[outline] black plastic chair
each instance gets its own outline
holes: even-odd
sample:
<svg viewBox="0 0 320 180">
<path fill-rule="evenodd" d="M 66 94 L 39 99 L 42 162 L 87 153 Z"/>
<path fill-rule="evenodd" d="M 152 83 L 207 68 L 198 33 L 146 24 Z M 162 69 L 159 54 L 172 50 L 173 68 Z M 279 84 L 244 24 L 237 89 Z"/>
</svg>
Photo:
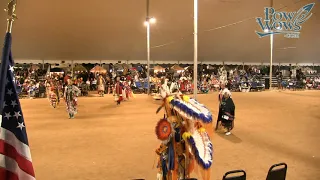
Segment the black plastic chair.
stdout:
<svg viewBox="0 0 320 180">
<path fill-rule="evenodd" d="M 230 171 L 226 173 L 224 174 L 226 175 L 224 175 L 222 180 L 246 180 L 246 172 L 243 170 L 233 170 L 235 171 Z"/>
<path fill-rule="evenodd" d="M 285 180 L 286 178 L 287 168 L 287 164 L 285 163 L 281 163 L 273 165 L 272 165 L 269 170 L 267 176 L 266 180 Z"/>
</svg>

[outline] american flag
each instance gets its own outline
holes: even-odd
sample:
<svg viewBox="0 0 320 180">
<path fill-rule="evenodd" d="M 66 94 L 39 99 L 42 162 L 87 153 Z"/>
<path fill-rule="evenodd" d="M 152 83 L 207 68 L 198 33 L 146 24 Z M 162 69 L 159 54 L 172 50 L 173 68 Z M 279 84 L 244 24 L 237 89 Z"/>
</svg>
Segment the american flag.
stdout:
<svg viewBox="0 0 320 180">
<path fill-rule="evenodd" d="M 14 76 L 13 61 L 11 53 L 11 33 L 7 33 L 5 39 L 3 51 L 2 58 L 0 73 L 0 125 L 1 123 L 0 132 L 0 180 L 35 180 L 35 175 L 32 163 L 31 155 L 29 146 L 25 124 L 22 111 L 16 89 Z"/>
</svg>

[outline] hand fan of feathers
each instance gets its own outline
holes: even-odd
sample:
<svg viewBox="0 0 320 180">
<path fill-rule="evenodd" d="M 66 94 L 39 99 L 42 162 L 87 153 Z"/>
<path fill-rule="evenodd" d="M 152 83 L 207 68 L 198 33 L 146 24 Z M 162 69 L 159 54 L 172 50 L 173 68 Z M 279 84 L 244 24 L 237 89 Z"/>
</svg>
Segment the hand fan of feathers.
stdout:
<svg viewBox="0 0 320 180">
<path fill-rule="evenodd" d="M 170 123 L 167 119 L 160 119 L 160 120 L 157 124 L 156 129 L 155 127 L 155 132 L 157 136 L 158 139 L 162 141 L 164 141 L 168 140 L 172 133 L 173 132 L 172 127 Z"/>
<path fill-rule="evenodd" d="M 204 169 L 208 169 L 211 167 L 213 159 L 213 146 L 207 133 L 203 128 L 199 128 L 201 129 L 195 130 L 192 134 L 187 132 L 183 135 L 191 147 L 195 157 L 195 158 L 200 166 L 201 165 Z"/>
</svg>

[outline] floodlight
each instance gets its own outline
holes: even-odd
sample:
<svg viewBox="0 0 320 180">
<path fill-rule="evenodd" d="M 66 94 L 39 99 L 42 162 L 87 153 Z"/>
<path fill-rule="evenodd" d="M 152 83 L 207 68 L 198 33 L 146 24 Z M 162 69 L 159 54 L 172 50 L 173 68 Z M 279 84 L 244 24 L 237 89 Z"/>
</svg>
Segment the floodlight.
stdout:
<svg viewBox="0 0 320 180">
<path fill-rule="evenodd" d="M 149 22 L 153 24 L 156 23 L 156 19 L 153 17 L 149 19 Z"/>
</svg>

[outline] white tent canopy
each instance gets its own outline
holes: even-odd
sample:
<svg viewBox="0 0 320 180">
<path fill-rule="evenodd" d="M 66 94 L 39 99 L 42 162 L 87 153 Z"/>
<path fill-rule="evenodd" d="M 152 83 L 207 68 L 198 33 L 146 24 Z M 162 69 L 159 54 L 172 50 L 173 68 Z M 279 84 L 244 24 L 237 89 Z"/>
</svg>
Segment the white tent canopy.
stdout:
<svg viewBox="0 0 320 180">
<path fill-rule="evenodd" d="M 73 62 L 82 63 L 120 63 L 138 63 L 145 64 L 147 59 L 146 44 L 146 28 L 143 24 L 146 14 L 145 1 L 121 0 L 123 1 L 101 0 L 85 3 L 61 0 L 34 0 L 32 1 L 19 1 L 16 11 L 19 19 L 15 21 L 13 28 L 13 35 L 12 52 L 16 62 L 35 63 L 48 63 L 65 61 L 68 65 Z M 269 37 L 259 38 L 255 32 L 261 30 L 257 23 L 255 18 L 264 16 L 264 7 L 270 6 L 270 0 L 199 0 L 199 20 L 198 59 L 199 63 L 214 64 L 221 64 L 224 60 L 225 64 L 254 63 L 270 63 L 270 52 Z M 151 1 L 150 8 L 150 15 L 156 18 L 157 22 L 151 26 L 151 63 L 160 64 L 166 63 L 177 64 L 193 64 L 193 2 L 182 0 L 162 0 L 160 1 Z M 273 63 L 320 63 L 320 36 L 318 35 L 320 27 L 320 4 L 319 0 L 304 1 L 278 0 L 273 2 L 276 10 L 288 12 L 295 12 L 308 3 L 315 2 L 311 18 L 303 23 L 299 39 L 289 39 L 275 34 Z M 0 27 L 3 31 L 0 41 L 3 42 L 6 26 L 6 12 L 0 10 Z M 4 0 L 0 2 L 0 8 L 6 8 L 8 1 Z"/>
</svg>

